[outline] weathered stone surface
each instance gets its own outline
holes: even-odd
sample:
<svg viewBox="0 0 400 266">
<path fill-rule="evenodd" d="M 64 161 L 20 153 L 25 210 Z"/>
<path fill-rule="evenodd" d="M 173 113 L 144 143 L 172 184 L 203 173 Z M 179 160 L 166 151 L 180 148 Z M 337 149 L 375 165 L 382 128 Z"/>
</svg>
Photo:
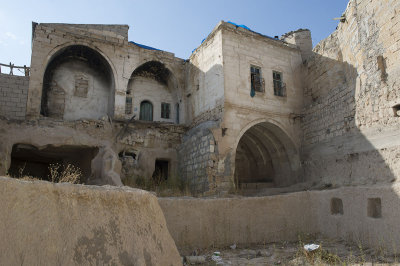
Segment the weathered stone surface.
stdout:
<svg viewBox="0 0 400 266">
<path fill-rule="evenodd" d="M 228 247 L 234 243 L 238 244 L 261 243 L 288 240 L 297 240 L 298 232 L 313 233 L 318 233 L 315 204 L 311 200 L 309 192 L 299 192 L 285 195 L 267 197 L 237 198 L 209 198 L 205 199 L 187 198 L 159 198 L 159 202 L 167 222 L 168 228 L 177 246 L 181 250 L 216 247 Z"/>
<path fill-rule="evenodd" d="M 23 83 L 20 78 L 1 76 L 0 83 L 6 83 L 5 104 L 0 106 L 14 117 L 25 118 L 22 103 L 26 102 L 27 117 L 36 119 L 40 114 L 45 81 L 43 77 L 53 59 L 73 46 L 84 47 L 88 58 L 95 53 L 109 69 L 106 73 L 113 77 L 108 83 L 97 84 L 97 75 L 89 75 L 88 66 L 77 69 L 71 65 L 57 74 L 49 96 L 57 115 L 53 118 L 74 119 L 107 115 L 112 119 L 130 119 L 133 115 L 140 116 L 140 102 L 151 101 L 154 121 L 184 124 L 189 126 L 177 128 L 165 124 L 161 130 L 158 123 L 144 123 L 139 126 L 103 125 L 110 129 L 107 134 L 95 133 L 90 142 L 101 148 L 111 147 L 116 154 L 129 150 L 137 156 L 130 162 L 123 162 L 122 178 L 152 177 L 157 159 L 170 161 L 171 177 L 178 174 L 178 163 L 181 175 L 196 193 L 220 195 L 249 185 L 258 188 L 258 181 L 273 186 L 285 186 L 305 182 L 309 188 L 316 187 L 386 183 L 399 180 L 400 164 L 397 159 L 400 151 L 399 98 L 400 69 L 399 26 L 400 3 L 394 0 L 376 1 L 351 0 L 335 32 L 312 49 L 311 31 L 302 29 L 284 34 L 281 39 L 273 38 L 221 21 L 186 61 L 167 52 L 149 49 L 127 42 L 127 25 L 35 24 L 33 30 L 32 64 L 27 103 L 23 93 L 26 88 L 27 77 Z M 64 140 L 56 136 L 65 130 L 56 131 L 48 129 L 49 142 L 41 145 L 55 144 L 54 138 L 58 138 L 58 145 L 80 142 L 78 137 L 63 136 Z M 65 99 L 77 97 L 81 110 L 65 110 L 63 91 L 77 90 Z M 195 134 L 186 131 L 208 122 L 216 123 L 210 132 Z M 259 89 L 251 94 L 252 75 L 250 68 L 259 68 Z M 86 90 L 96 83 L 94 95 L 108 93 L 98 101 L 94 98 L 83 100 Z M 283 94 L 276 93 L 274 75 L 278 72 L 282 75 L 280 86 L 285 90 Z M 170 118 L 161 118 L 161 104 L 170 103 Z M 74 127 L 77 136 L 88 127 L 78 121 L 67 126 Z M 9 97 L 8 87 L 19 88 L 23 89 L 21 97 Z M 0 152 L 0 157 L 8 158 L 11 144 L 7 143 Z M 20 138 L 25 143 L 37 142 L 37 136 Z M 13 101 L 18 102 L 19 114 L 10 106 Z M 147 63 L 150 67 L 143 71 L 138 71 Z M 70 114 L 58 115 L 62 108 Z M 248 172 L 249 178 L 237 178 Z M 93 110 L 107 105 L 107 110 Z M 120 167 L 112 162 L 115 172 Z M 164 79 L 153 78 L 161 73 Z M 186 132 L 189 137 L 181 139 Z"/>
<path fill-rule="evenodd" d="M 192 264 L 198 264 L 205 263 L 206 261 L 206 257 L 204 256 L 186 256 L 185 258 L 187 263 Z"/>
<path fill-rule="evenodd" d="M 8 178 L 0 177 L 0 261 L 2 265 L 156 265 L 181 265 L 181 258 L 169 233 L 162 212 L 154 195 L 141 190 L 126 188 L 86 186 L 66 184 L 56 184 L 40 181 L 22 181 Z"/>
<path fill-rule="evenodd" d="M 105 185 L 103 184 L 121 185 L 120 174 L 122 179 L 132 175 L 150 178 L 154 170 L 154 160 L 160 156 L 166 159 L 170 159 L 171 175 L 176 177 L 177 173 L 176 149 L 180 144 L 182 135 L 186 127 L 172 124 L 148 124 L 135 121 L 126 126 L 125 123 L 117 122 L 85 120 L 75 121 L 64 121 L 49 119 L 42 119 L 31 121 L 14 122 L 0 119 L 0 174 L 5 175 L 9 168 L 12 160 L 11 154 L 13 145 L 19 143 L 25 143 L 40 148 L 51 146 L 59 147 L 64 145 L 88 147 L 95 147 L 101 150 L 90 167 L 91 161 L 87 162 L 92 174 L 89 178 L 92 184 Z M 121 169 L 118 153 L 127 150 L 134 150 L 137 155 L 135 162 L 135 173 L 131 173 L 127 168 Z"/>
<path fill-rule="evenodd" d="M 400 121 L 393 111 L 393 107 L 399 103 L 399 92 L 398 88 L 400 68 L 396 61 L 400 54 L 398 47 L 400 34 L 398 21 L 400 6 L 399 1 L 359 1 L 351 0 L 344 14 L 346 20 L 340 23 L 335 32 L 315 46 L 313 54 L 304 65 L 304 105 L 301 127 L 304 136 L 302 144 L 302 158 L 305 175 L 310 182 L 334 185 L 356 185 L 386 183 L 398 180 L 400 167 L 398 156 L 400 149 L 399 135 Z"/>
<path fill-rule="evenodd" d="M 395 185 L 344 187 L 330 190 L 297 192 L 284 195 L 260 197 L 216 198 L 199 199 L 195 198 L 159 198 L 159 202 L 165 216 L 168 228 L 178 247 L 182 252 L 191 251 L 195 248 L 223 247 L 227 248 L 234 243 L 246 246 L 252 243 L 266 243 L 286 241 L 298 241 L 300 236 L 320 234 L 324 236 L 352 241 L 363 247 L 383 247 L 396 253 L 400 244 L 400 233 L 397 229 L 400 216 L 400 184 Z M 378 207 L 381 215 L 377 217 L 372 217 L 368 202 L 371 198 L 380 203 Z M 343 206 L 343 214 L 336 214 L 332 208 L 332 199 L 341 199 Z M 255 255 L 247 253 L 250 257 Z M 271 256 L 266 254 L 262 256 Z"/>
<path fill-rule="evenodd" d="M 93 171 L 92 175 L 97 178 L 95 178 L 94 183 L 103 184 L 109 184 L 117 186 L 122 186 L 120 175 L 122 166 L 121 162 L 118 158 L 117 154 L 109 147 L 105 147 L 100 150 L 96 158 L 92 160 L 92 167 Z"/>
<path fill-rule="evenodd" d="M 215 148 L 215 141 L 212 132 L 213 128 L 217 127 L 217 123 L 209 121 L 201 124 L 187 132 L 183 139 L 182 144 L 178 147 L 179 163 L 179 170 L 180 176 L 187 184 L 193 194 L 213 193 L 218 185 L 215 180 L 217 164 L 218 152 Z"/>
</svg>

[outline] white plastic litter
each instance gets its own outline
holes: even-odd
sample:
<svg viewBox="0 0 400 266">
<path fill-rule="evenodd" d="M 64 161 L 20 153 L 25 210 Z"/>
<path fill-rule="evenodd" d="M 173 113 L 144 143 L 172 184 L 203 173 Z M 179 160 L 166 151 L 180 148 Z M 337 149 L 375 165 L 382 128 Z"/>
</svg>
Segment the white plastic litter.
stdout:
<svg viewBox="0 0 400 266">
<path fill-rule="evenodd" d="M 237 245 L 236 247 L 236 243 L 230 246 L 230 248 L 234 250 L 235 248 L 236 250 Z"/>
<path fill-rule="evenodd" d="M 304 244 L 304 249 L 308 252 L 310 252 L 316 250 L 320 247 L 320 245 L 314 244 L 306 244 L 305 246 Z"/>
<path fill-rule="evenodd" d="M 221 262 L 222 260 L 221 256 L 220 258 L 220 253 L 219 251 L 215 251 L 212 256 L 211 259 L 215 262 Z"/>
</svg>

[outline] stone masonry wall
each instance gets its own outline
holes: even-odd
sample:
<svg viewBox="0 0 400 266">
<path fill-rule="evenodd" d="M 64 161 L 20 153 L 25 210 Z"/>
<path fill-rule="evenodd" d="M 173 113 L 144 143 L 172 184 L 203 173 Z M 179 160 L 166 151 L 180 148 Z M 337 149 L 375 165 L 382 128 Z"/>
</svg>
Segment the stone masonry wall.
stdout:
<svg viewBox="0 0 400 266">
<path fill-rule="evenodd" d="M 194 118 L 192 123 L 190 126 L 191 128 L 196 126 L 204 122 L 209 121 L 216 121 L 220 122 L 222 119 L 224 111 L 224 105 L 219 105 L 214 108 L 204 112 L 200 114 Z"/>
<path fill-rule="evenodd" d="M 345 133 L 353 126 L 360 128 L 368 128 L 374 126 L 398 125 L 399 121 L 394 114 L 392 107 L 400 103 L 400 96 L 396 84 L 400 82 L 400 67 L 394 63 L 400 56 L 400 27 L 398 11 L 400 10 L 400 3 L 396 1 L 353 1 L 349 3 L 346 13 L 346 22 L 339 24 L 337 31 L 317 45 L 314 49 L 314 56 L 305 65 L 305 97 L 308 104 L 305 109 L 304 129 L 305 143 L 313 143 Z M 353 125 L 349 125 L 354 117 Z"/>
<path fill-rule="evenodd" d="M 129 26 L 127 25 L 116 25 L 94 24 L 72 24 L 50 23 L 45 23 L 41 25 L 43 25 L 61 29 L 74 28 L 78 30 L 82 30 L 91 32 L 95 34 L 111 37 L 116 38 L 122 38 L 126 40 L 128 40 L 128 34 Z"/>
<path fill-rule="evenodd" d="M 325 141 L 344 134 L 354 128 L 354 118 L 355 112 L 354 97 L 355 89 L 356 71 L 350 64 L 340 61 L 340 58 L 332 59 L 326 56 L 314 52 L 311 58 L 304 64 L 305 72 L 305 82 L 304 97 L 307 104 L 303 111 L 302 128 L 303 134 L 303 144 L 307 145 Z M 338 46 L 336 34 L 332 34 L 332 36 L 317 45 L 323 46 L 327 52 L 331 52 Z"/>
<path fill-rule="evenodd" d="M 400 97 L 397 85 L 400 81 L 400 67 L 397 63 L 400 57 L 400 2 L 391 0 L 379 1 L 351 0 L 344 14 L 346 21 L 339 23 L 336 31 L 314 48 L 314 53 L 303 66 L 305 75 L 304 84 L 305 107 L 303 111 L 302 124 L 303 135 L 302 148 L 302 158 L 305 175 L 311 183 L 325 186 L 374 184 L 395 182 L 400 176 L 400 120 L 392 108 L 400 103 Z"/>
<path fill-rule="evenodd" d="M 26 109 L 27 96 L 29 83 L 29 77 L 21 76 L 16 76 L 4 74 L 0 74 L 0 116 L 3 116 L 9 119 L 16 119 L 21 120 L 25 119 Z"/>
<path fill-rule="evenodd" d="M 212 122 L 205 122 L 187 132 L 183 139 L 182 144 L 178 150 L 180 179 L 181 177 L 188 185 L 192 193 L 197 194 L 212 192 L 215 188 L 215 181 L 216 177 L 218 152 L 214 137 L 210 129 L 214 123 Z"/>
</svg>

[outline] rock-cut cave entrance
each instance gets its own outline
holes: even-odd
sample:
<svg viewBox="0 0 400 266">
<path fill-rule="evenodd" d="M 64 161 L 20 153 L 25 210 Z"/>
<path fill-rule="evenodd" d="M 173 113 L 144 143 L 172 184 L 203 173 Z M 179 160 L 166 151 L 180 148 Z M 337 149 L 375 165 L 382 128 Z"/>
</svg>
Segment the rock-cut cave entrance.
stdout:
<svg viewBox="0 0 400 266">
<path fill-rule="evenodd" d="M 263 189 L 267 188 L 289 186 L 298 182 L 299 162 L 299 156 L 296 148 L 291 140 L 281 128 L 269 122 L 262 122 L 251 127 L 242 135 L 237 146 L 235 160 L 235 184 L 237 188 L 244 189 Z"/>
<path fill-rule="evenodd" d="M 17 177 L 30 176 L 38 179 L 50 181 L 50 164 L 56 164 L 60 165 L 59 172 L 69 165 L 79 168 L 82 174 L 79 183 L 85 183 L 91 174 L 91 162 L 98 152 L 98 148 L 94 147 L 78 146 L 72 146 L 68 145 L 58 146 L 49 145 L 39 148 L 32 145 L 24 144 L 14 144 L 12 148 L 11 157 L 11 164 L 9 170 L 10 176 Z"/>
</svg>

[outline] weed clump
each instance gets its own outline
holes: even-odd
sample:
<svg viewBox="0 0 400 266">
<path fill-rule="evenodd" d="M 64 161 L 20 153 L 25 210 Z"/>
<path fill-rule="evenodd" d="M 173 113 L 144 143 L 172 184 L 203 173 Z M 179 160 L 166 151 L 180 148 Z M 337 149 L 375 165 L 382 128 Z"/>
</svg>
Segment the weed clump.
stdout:
<svg viewBox="0 0 400 266">
<path fill-rule="evenodd" d="M 155 192 L 159 196 L 163 197 L 176 196 L 186 196 L 191 195 L 188 186 L 186 182 L 181 179 L 177 177 L 170 177 L 166 179 L 147 178 L 140 176 L 135 177 L 127 177 L 122 180 L 123 184 L 131 187 Z"/>
<path fill-rule="evenodd" d="M 82 172 L 80 168 L 71 164 L 68 164 L 64 166 L 60 164 L 56 163 L 54 164 L 50 164 L 48 168 L 49 173 L 47 177 L 47 180 L 54 183 L 66 183 L 77 184 L 81 182 Z M 23 180 L 30 181 L 42 180 L 44 179 L 33 176 L 24 173 L 25 168 L 25 164 L 18 170 L 19 174 L 16 178 Z"/>
<path fill-rule="evenodd" d="M 54 183 L 70 183 L 75 184 L 79 183 L 82 176 L 82 172 L 80 168 L 75 166 L 71 164 L 68 164 L 62 168 L 61 165 L 56 163 L 57 164 L 50 164 L 49 167 L 50 174 L 49 176 L 49 180 Z"/>
</svg>

